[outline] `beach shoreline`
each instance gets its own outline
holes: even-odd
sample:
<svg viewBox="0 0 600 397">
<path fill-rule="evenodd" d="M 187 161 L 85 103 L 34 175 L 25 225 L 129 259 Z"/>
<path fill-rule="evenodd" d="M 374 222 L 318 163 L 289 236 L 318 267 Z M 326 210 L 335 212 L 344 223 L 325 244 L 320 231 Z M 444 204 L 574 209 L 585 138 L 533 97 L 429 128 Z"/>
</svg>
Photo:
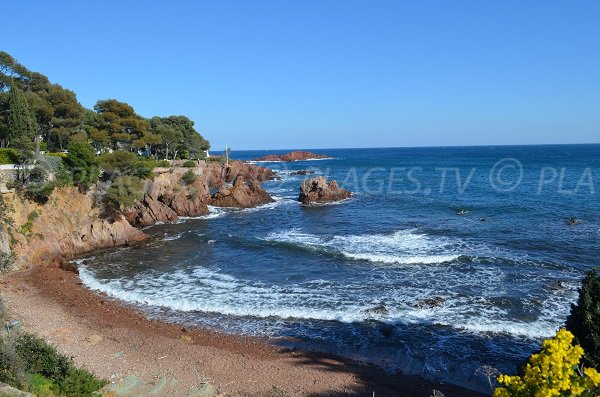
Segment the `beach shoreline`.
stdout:
<svg viewBox="0 0 600 397">
<path fill-rule="evenodd" d="M 195 327 L 190 327 L 148 319 L 144 314 L 120 302 L 87 289 L 76 274 L 53 267 L 34 266 L 30 269 L 8 275 L 0 283 L 1 296 L 11 316 L 23 321 L 25 330 L 36 333 L 57 347 L 59 351 L 73 358 L 76 362 L 111 382 L 118 382 L 133 376 L 150 385 L 166 384 L 157 395 L 185 395 L 187 391 L 205 382 L 211 383 L 225 396 L 371 396 L 374 391 L 376 396 L 430 396 L 435 388 L 448 396 L 481 396 L 482 394 L 455 386 L 427 380 L 421 377 L 386 373 L 379 368 L 316 352 L 291 351 L 270 344 L 267 338 L 237 336 Z"/>
</svg>

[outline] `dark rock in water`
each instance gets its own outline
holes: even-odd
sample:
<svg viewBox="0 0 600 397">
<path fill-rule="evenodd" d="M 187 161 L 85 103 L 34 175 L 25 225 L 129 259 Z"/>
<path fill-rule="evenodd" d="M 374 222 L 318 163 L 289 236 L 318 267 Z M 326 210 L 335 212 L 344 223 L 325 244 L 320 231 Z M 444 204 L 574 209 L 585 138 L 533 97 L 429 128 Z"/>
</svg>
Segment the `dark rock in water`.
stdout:
<svg viewBox="0 0 600 397">
<path fill-rule="evenodd" d="M 570 218 L 565 222 L 569 225 L 575 225 L 581 222 L 577 219 L 578 218 L 572 217 Z"/>
<path fill-rule="evenodd" d="M 387 315 L 390 313 L 384 304 L 380 304 L 382 305 L 378 305 L 371 308 L 366 309 L 362 311 L 365 314 L 372 314 L 383 315 Z"/>
<path fill-rule="evenodd" d="M 419 308 L 433 308 L 442 306 L 444 304 L 445 300 L 444 298 L 437 296 L 436 297 L 428 298 L 422 300 L 418 302 L 414 305 L 414 307 Z"/>
<path fill-rule="evenodd" d="M 316 172 L 312 170 L 299 170 L 297 171 L 291 172 L 290 175 L 306 175 L 313 174 Z"/>
<path fill-rule="evenodd" d="M 553 283 L 549 285 L 547 285 L 547 288 L 551 290 L 560 291 L 564 290 L 566 287 L 563 281 L 559 280 L 558 280 Z"/>
<path fill-rule="evenodd" d="M 323 177 L 315 177 L 317 178 L 307 179 L 302 182 L 300 190 L 300 194 L 298 199 L 301 203 L 306 204 L 326 203 L 338 201 L 349 198 L 352 194 L 348 191 L 339 187 L 335 180 L 328 181 Z"/>
<path fill-rule="evenodd" d="M 393 336 L 394 330 L 393 332 L 393 327 L 389 325 L 382 325 L 380 328 L 382 335 L 387 338 Z"/>
<path fill-rule="evenodd" d="M 481 218 L 480 220 L 481 222 L 485 222 L 487 220 L 485 218 Z"/>
</svg>

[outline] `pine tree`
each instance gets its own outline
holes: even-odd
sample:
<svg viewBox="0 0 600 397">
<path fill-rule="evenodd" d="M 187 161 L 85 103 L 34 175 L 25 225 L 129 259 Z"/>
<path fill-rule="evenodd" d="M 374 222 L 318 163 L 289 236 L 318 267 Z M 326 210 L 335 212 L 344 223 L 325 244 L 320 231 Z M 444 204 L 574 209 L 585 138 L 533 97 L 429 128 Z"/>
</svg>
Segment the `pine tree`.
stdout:
<svg viewBox="0 0 600 397">
<path fill-rule="evenodd" d="M 30 157 L 34 149 L 35 127 L 35 121 L 30 110 L 26 97 L 17 87 L 13 85 L 10 90 L 8 98 L 9 113 L 7 122 L 8 132 L 8 145 L 17 149 L 25 156 Z"/>
<path fill-rule="evenodd" d="M 588 366 L 596 367 L 600 367 L 600 277 L 595 269 L 588 272 L 582 282 L 577 303 L 571 306 L 571 311 L 566 323 L 566 328 L 574 334 L 577 342 L 585 351 L 585 361 Z"/>
</svg>

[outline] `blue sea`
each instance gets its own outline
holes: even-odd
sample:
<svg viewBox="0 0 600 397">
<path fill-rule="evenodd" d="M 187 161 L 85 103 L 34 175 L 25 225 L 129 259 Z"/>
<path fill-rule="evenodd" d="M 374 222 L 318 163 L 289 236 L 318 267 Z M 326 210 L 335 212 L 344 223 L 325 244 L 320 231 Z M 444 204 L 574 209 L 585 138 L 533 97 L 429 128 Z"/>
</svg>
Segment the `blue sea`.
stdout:
<svg viewBox="0 0 600 397">
<path fill-rule="evenodd" d="M 279 172 L 282 180 L 266 182 L 264 186 L 277 201 L 254 209 L 211 208 L 210 215 L 146 229 L 153 239 L 142 245 L 100 252 L 80 261 L 83 284 L 143 309 L 149 317 L 195 325 L 237 334 L 267 336 L 274 344 L 333 353 L 394 371 L 420 375 L 489 392 L 488 380 L 481 368 L 493 367 L 502 372 L 512 372 L 565 322 L 584 272 L 599 263 L 600 251 L 600 145 L 551 145 L 547 146 L 511 146 L 310 150 L 329 155 L 331 159 L 285 163 L 260 163 Z M 307 177 L 291 174 L 303 168 L 335 180 L 354 193 L 353 198 L 336 204 L 308 207 L 297 203 L 300 182 Z M 233 151 L 232 158 L 246 160 L 281 151 Z"/>
</svg>

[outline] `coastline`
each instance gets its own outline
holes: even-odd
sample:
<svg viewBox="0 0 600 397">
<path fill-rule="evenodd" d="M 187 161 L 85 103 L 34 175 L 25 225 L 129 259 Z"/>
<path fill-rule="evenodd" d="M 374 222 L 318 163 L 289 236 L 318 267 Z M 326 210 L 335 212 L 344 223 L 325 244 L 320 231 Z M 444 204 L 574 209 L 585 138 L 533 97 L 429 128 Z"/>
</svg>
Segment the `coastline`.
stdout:
<svg viewBox="0 0 600 397">
<path fill-rule="evenodd" d="M 164 386 L 158 395 L 184 395 L 188 390 L 208 381 L 226 396 L 371 396 L 374 391 L 377 397 L 418 396 L 429 397 L 434 389 L 440 390 L 447 396 L 482 396 L 482 394 L 452 385 L 434 382 L 421 377 L 386 373 L 377 367 L 363 365 L 344 359 L 314 352 L 291 351 L 271 345 L 269 339 L 231 335 L 194 327 L 186 327 L 148 319 L 140 312 L 115 300 L 96 293 L 84 287 L 76 274 L 53 267 L 35 267 L 6 276 L 0 283 L 1 297 L 13 318 L 23 319 L 24 328 L 55 344 L 60 351 L 73 358 L 76 362 L 111 382 L 118 382 L 132 375 L 149 384 Z"/>
</svg>

